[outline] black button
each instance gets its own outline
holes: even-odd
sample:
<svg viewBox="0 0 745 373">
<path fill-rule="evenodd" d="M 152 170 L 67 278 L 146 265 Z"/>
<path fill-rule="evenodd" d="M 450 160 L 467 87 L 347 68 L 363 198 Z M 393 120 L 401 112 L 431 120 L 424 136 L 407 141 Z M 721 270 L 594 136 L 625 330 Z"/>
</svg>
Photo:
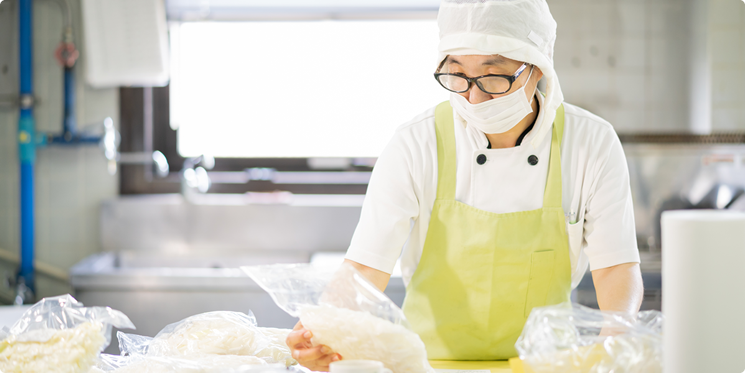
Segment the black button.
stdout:
<svg viewBox="0 0 745 373">
<path fill-rule="evenodd" d="M 533 166 L 535 166 L 538 162 L 538 157 L 534 155 L 530 155 L 528 158 L 528 163 Z"/>
<path fill-rule="evenodd" d="M 477 156 L 477 162 L 479 165 L 483 165 L 486 161 L 487 159 L 485 155 L 483 154 L 481 154 Z"/>
</svg>

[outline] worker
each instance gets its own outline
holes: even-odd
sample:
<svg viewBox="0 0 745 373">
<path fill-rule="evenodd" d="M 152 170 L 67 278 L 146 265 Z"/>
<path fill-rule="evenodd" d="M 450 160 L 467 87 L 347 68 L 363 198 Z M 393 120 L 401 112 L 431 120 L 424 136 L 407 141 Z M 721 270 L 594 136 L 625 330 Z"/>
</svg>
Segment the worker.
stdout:
<svg viewBox="0 0 745 373">
<path fill-rule="evenodd" d="M 407 293 L 402 307 L 411 327 L 423 339 L 430 360 L 499 360 L 516 356 L 515 343 L 532 308 L 570 301 L 570 292 L 579 283 L 590 264 L 600 310 L 634 313 L 639 311 L 643 292 L 627 163 L 618 136 L 609 122 L 579 107 L 565 103 L 552 59 L 557 27 L 545 0 L 442 0 L 437 18 L 440 32 L 439 53 L 434 76 L 451 98 L 399 127 L 375 165 L 359 221 L 345 259 L 381 290 L 385 289 L 398 258 Z M 300 364 L 313 370 L 327 370 L 330 363 L 344 358 L 327 347 L 311 344 L 312 331 L 298 324 L 286 341 Z M 545 94 L 536 89 L 542 77 L 545 81 Z"/>
</svg>

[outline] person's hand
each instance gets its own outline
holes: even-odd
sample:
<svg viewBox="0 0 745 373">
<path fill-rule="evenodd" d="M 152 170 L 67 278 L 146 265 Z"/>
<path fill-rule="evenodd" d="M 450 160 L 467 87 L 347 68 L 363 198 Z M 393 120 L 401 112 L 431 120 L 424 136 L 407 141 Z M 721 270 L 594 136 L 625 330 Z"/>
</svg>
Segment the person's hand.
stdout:
<svg viewBox="0 0 745 373">
<path fill-rule="evenodd" d="M 329 371 L 329 366 L 331 362 L 338 361 L 342 359 L 341 355 L 335 353 L 327 346 L 321 345 L 313 346 L 311 340 L 312 336 L 312 332 L 304 328 L 302 324 L 298 322 L 288 336 L 286 340 L 286 344 L 290 349 L 293 358 L 301 365 L 313 371 Z"/>
</svg>

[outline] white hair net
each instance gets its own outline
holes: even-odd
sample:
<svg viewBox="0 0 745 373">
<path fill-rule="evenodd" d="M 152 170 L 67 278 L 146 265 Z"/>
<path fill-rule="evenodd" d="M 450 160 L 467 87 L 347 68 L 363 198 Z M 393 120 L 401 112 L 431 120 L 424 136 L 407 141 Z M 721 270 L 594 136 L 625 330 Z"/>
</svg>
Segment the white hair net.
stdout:
<svg viewBox="0 0 745 373">
<path fill-rule="evenodd" d="M 553 50 L 556 37 L 556 23 L 551 14 L 546 0 L 442 0 L 438 16 L 440 35 L 438 66 L 447 55 L 488 55 L 497 54 L 515 60 L 533 64 L 541 70 L 546 80 L 546 95 L 542 109 L 543 113 L 542 122 L 535 125 L 537 133 L 530 144 L 536 147 L 550 130 L 558 108 L 563 101 L 563 96 L 553 64 Z"/>
</svg>

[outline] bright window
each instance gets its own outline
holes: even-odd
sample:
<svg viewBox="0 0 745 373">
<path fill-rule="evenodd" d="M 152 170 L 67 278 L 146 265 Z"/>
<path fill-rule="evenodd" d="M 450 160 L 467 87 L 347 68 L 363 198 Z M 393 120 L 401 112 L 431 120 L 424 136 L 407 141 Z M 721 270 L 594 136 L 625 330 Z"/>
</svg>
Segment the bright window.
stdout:
<svg viewBox="0 0 745 373">
<path fill-rule="evenodd" d="M 172 48 L 171 109 L 172 126 L 178 127 L 178 148 L 181 156 L 193 156 L 205 153 L 220 157 L 377 157 L 391 138 L 396 128 L 427 109 L 448 98 L 447 92 L 437 84 L 432 75 L 436 67 L 438 32 L 435 20 L 368 21 L 238 22 L 204 22 L 182 23 L 172 29 Z"/>
</svg>

